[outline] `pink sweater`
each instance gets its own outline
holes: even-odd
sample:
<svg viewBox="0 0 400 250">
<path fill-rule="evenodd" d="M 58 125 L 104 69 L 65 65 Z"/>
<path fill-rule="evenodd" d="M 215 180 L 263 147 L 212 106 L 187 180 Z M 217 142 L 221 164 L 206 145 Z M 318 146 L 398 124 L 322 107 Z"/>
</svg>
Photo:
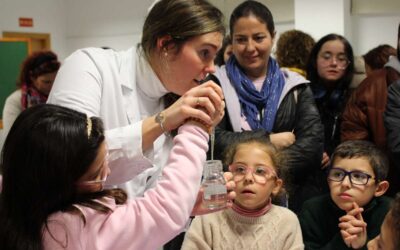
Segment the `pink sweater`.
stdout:
<svg viewBox="0 0 400 250">
<path fill-rule="evenodd" d="M 206 152 L 208 148 L 208 135 L 198 127 L 191 125 L 183 125 L 174 139 L 174 144 L 167 163 L 163 172 L 163 179 L 159 181 L 155 188 L 148 190 L 143 197 L 128 200 L 125 205 L 116 205 L 113 199 L 103 198 L 100 202 L 111 208 L 113 212 L 104 214 L 83 206 L 77 206 L 83 213 L 86 219 L 86 225 L 84 225 L 82 218 L 75 214 L 60 212 L 51 215 L 48 220 L 49 230 L 44 229 L 44 243 L 45 249 L 69 249 L 73 250 L 86 249 L 90 250 L 105 249 L 115 249 L 122 250 L 135 249 L 142 250 L 149 249 L 154 250 L 166 243 L 176 235 L 182 231 L 189 217 L 196 199 L 200 184 L 203 164 L 206 159 Z"/>
</svg>

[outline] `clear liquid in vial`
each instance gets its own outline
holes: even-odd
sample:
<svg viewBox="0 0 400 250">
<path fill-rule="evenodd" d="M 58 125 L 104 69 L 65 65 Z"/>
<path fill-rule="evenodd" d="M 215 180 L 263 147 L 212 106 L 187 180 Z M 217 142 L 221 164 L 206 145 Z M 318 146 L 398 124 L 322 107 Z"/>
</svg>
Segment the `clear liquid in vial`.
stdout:
<svg viewBox="0 0 400 250">
<path fill-rule="evenodd" d="M 206 181 L 202 184 L 204 190 L 204 194 L 203 199 L 204 203 L 207 208 L 212 210 L 222 208 L 226 206 L 227 196 L 227 191 L 224 180 L 220 178 L 215 178 L 217 179 L 210 179 Z"/>
</svg>

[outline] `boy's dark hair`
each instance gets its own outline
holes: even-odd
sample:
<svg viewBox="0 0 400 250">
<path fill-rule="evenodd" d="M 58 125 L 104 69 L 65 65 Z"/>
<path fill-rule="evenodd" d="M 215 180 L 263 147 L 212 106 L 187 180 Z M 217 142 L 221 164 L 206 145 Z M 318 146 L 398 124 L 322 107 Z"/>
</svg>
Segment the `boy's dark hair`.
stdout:
<svg viewBox="0 0 400 250">
<path fill-rule="evenodd" d="M 351 159 L 356 158 L 363 158 L 367 160 L 371 166 L 375 174 L 375 178 L 377 182 L 385 180 L 387 176 L 389 167 L 387 158 L 385 154 L 380 150 L 372 143 L 368 141 L 360 140 L 354 140 L 352 141 L 346 141 L 342 143 L 337 147 L 332 155 L 331 159 L 333 164 L 337 158 Z"/>
</svg>

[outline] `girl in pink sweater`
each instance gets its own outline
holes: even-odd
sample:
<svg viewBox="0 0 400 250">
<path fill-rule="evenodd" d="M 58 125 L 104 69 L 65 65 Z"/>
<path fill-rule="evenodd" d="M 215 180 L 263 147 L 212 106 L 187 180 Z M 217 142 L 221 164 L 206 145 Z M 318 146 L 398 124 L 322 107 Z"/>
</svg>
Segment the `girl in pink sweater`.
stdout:
<svg viewBox="0 0 400 250">
<path fill-rule="evenodd" d="M 192 211 L 200 185 L 202 169 L 208 147 L 208 134 L 200 123 L 190 121 L 180 127 L 173 141 L 174 145 L 163 174 L 163 180 L 159 181 L 156 187 L 147 191 L 144 196 L 133 200 L 127 200 L 125 191 L 118 189 L 103 189 L 104 182 L 110 172 L 107 162 L 107 151 L 101 120 L 95 117 L 88 118 L 85 114 L 58 106 L 48 104 L 34 107 L 25 111 L 18 117 L 6 139 L 0 164 L 3 175 L 3 188 L 1 196 L 0 217 L 0 249 L 125 249 L 156 249 L 182 231 Z M 221 117 L 215 119 L 216 124 Z"/>
</svg>

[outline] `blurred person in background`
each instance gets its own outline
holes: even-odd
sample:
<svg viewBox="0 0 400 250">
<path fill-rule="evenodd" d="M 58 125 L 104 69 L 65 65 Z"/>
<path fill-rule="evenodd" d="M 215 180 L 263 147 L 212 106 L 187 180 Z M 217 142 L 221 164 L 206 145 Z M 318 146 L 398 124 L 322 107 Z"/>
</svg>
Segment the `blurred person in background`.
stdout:
<svg viewBox="0 0 400 250">
<path fill-rule="evenodd" d="M 18 83 L 17 82 L 18 89 L 9 96 L 7 98 L 3 110 L 3 132 L 5 137 L 16 118 L 22 111 L 32 106 L 39 104 L 46 103 L 49 94 L 56 76 L 57 72 L 60 67 L 60 62 L 59 62 L 56 54 L 51 51 L 40 51 L 32 54 L 25 59 L 21 66 L 21 70 Z"/>
</svg>

